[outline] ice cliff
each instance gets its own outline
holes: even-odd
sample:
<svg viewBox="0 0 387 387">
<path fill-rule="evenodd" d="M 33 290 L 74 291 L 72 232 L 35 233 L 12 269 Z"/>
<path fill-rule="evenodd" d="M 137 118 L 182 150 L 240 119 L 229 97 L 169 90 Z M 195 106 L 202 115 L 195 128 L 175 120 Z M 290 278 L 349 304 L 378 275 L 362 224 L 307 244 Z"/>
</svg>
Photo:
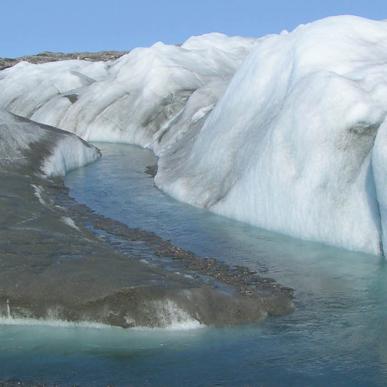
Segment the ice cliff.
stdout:
<svg viewBox="0 0 387 387">
<path fill-rule="evenodd" d="M 306 239 L 323 242 L 356 250 L 380 254 L 380 232 L 386 220 L 383 216 L 384 200 L 383 148 L 386 128 L 383 124 L 387 110 L 387 24 L 353 17 L 336 17 L 299 27 L 292 33 L 274 36 L 257 43 L 253 51 L 236 73 L 223 96 L 201 129 L 193 144 L 185 145 L 185 151 L 177 150 L 162 157 L 156 182 L 163 189 L 177 198 L 239 220 Z"/>
<path fill-rule="evenodd" d="M 135 143 L 153 149 L 159 157 L 159 167 L 155 181 L 159 187 L 178 199 L 232 218 L 293 236 L 374 254 L 382 254 L 387 241 L 387 196 L 385 186 L 387 167 L 387 121 L 387 22 L 348 16 L 339 16 L 300 26 L 291 32 L 267 36 L 260 39 L 230 38 L 220 34 L 211 34 L 192 38 L 180 46 L 169 46 L 159 43 L 149 48 L 136 49 L 115 61 L 91 63 L 83 61 L 67 61 L 37 65 L 22 63 L 0 72 L 0 107 L 33 120 L 74 132 L 86 140 Z"/>
</svg>

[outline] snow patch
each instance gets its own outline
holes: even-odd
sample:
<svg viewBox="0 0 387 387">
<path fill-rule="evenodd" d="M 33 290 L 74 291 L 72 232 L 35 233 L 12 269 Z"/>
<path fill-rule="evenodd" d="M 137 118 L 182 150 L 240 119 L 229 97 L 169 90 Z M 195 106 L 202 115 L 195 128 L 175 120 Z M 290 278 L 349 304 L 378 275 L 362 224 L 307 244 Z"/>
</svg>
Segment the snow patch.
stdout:
<svg viewBox="0 0 387 387">
<path fill-rule="evenodd" d="M 78 227 L 75 223 L 72 218 L 66 216 L 62 216 L 64 217 L 61 217 L 62 222 L 69 226 L 70 227 L 78 231 L 80 231 Z"/>
</svg>

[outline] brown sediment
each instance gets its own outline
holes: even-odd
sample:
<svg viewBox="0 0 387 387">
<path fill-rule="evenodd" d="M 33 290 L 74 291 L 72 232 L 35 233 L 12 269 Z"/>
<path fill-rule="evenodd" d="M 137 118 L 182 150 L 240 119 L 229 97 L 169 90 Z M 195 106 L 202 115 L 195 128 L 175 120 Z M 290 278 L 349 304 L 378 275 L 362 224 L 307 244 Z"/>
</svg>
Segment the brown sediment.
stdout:
<svg viewBox="0 0 387 387">
<path fill-rule="evenodd" d="M 293 291 L 280 285 L 271 279 L 261 277 L 247 269 L 239 266 L 231 267 L 214 258 L 202 258 L 180 248 L 148 231 L 130 228 L 124 224 L 100 215 L 69 197 L 68 192 L 61 180 L 46 180 L 29 173 L 9 172 L 0 172 L 1 185 L 0 190 L 0 316 L 14 318 L 60 319 L 71 321 L 90 321 L 125 327 L 141 326 L 160 327 L 189 318 L 204 324 L 215 326 L 256 322 L 270 315 L 281 315 L 293 311 Z M 144 247 L 155 258 L 150 265 L 144 262 Z M 66 223 L 70 217 L 77 227 L 72 227 L 71 221 Z"/>
</svg>

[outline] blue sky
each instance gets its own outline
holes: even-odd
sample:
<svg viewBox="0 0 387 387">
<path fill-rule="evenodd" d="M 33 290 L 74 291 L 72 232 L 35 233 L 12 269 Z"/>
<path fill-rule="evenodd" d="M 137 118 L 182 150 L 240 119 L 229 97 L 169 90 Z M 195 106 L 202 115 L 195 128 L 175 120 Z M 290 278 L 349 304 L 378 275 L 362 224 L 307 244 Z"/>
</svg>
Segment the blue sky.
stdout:
<svg viewBox="0 0 387 387">
<path fill-rule="evenodd" d="M 352 14 L 377 19 L 387 19 L 387 1 L 383 0 L 264 0 L 147 0 L 0 0 L 1 19 L 0 28 L 0 56 L 7 56 L 11 57 L 40 52 L 45 50 L 70 52 L 77 51 L 113 49 L 124 50 L 139 46 L 147 46 L 157 41 L 168 43 L 180 43 L 190 36 L 215 31 L 233 35 L 259 36 L 285 29 L 291 30 L 298 24 L 337 14 Z"/>
</svg>

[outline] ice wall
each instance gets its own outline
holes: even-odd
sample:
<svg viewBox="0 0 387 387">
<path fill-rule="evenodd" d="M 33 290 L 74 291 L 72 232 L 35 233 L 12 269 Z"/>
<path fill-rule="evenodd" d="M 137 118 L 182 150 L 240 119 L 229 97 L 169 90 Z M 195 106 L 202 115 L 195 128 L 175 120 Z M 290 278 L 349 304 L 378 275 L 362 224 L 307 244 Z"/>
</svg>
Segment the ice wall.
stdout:
<svg viewBox="0 0 387 387">
<path fill-rule="evenodd" d="M 387 113 L 387 24 L 354 17 L 336 17 L 301 26 L 291 33 L 271 37 L 259 42 L 233 78 L 225 93 L 208 118 L 192 146 L 185 152 L 163 153 L 156 182 L 158 186 L 176 198 L 238 220 L 298 237 L 380 255 L 380 225 L 385 223 L 383 200 L 381 220 L 375 192 L 374 172 L 376 176 L 378 198 L 385 197 L 384 152 L 379 151 L 375 171 L 371 169 L 371 156 L 376 134 Z M 379 134 L 377 149 L 385 147 L 385 137 Z"/>
</svg>

